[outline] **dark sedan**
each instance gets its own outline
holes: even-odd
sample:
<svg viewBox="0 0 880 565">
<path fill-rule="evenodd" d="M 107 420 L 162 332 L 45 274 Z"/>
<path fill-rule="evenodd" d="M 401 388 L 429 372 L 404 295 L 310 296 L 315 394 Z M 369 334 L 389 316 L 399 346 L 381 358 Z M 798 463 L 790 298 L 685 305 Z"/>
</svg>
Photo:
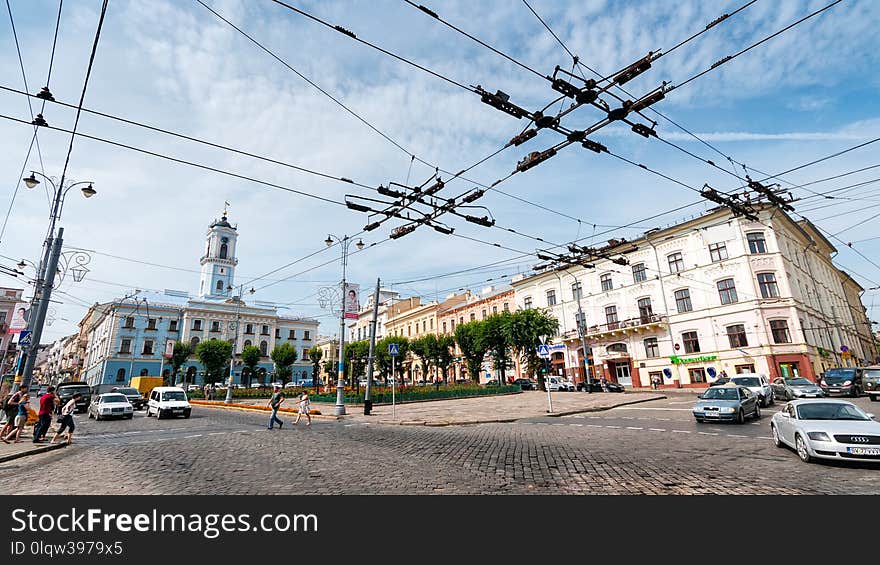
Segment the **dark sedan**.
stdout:
<svg viewBox="0 0 880 565">
<path fill-rule="evenodd" d="M 608 381 L 603 382 L 595 380 L 591 380 L 588 386 L 587 381 L 580 381 L 576 386 L 576 390 L 580 391 L 599 392 L 625 392 L 625 387 L 619 384 Z"/>
<path fill-rule="evenodd" d="M 512 385 L 519 385 L 521 388 L 521 390 L 537 390 L 537 383 L 536 383 L 530 379 L 524 378 L 518 378 L 513 381 Z"/>
</svg>

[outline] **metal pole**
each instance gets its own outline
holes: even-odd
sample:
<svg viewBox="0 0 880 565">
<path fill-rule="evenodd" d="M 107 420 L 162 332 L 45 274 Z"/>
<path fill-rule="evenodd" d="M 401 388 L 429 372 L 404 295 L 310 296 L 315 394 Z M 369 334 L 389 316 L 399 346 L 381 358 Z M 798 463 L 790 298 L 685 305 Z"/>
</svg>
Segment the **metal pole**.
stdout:
<svg viewBox="0 0 880 565">
<path fill-rule="evenodd" d="M 225 403 L 228 404 L 232 404 L 232 392 L 235 348 L 236 348 L 240 322 L 240 313 L 243 290 L 243 282 L 239 288 L 239 292 L 238 301 L 236 307 L 236 321 L 234 333 L 232 341 L 232 351 L 230 360 L 229 373 Z"/>
<path fill-rule="evenodd" d="M 396 356 L 392 356 L 392 418 L 396 420 L 395 409 L 395 394 L 396 372 Z"/>
<path fill-rule="evenodd" d="M 58 229 L 58 235 L 54 240 L 46 269 L 46 278 L 44 282 L 35 318 L 32 319 L 32 342 L 24 366 L 21 386 L 29 386 L 32 378 L 32 374 L 45 320 L 46 314 L 51 296 L 54 279 L 63 243 L 63 237 L 64 227 Z"/>
<path fill-rule="evenodd" d="M 367 371 L 367 381 L 364 400 L 364 415 L 370 415 L 372 405 L 371 394 L 371 390 L 373 374 L 374 352 L 375 348 L 377 320 L 378 314 L 380 284 L 380 280 L 378 277 L 374 297 L 374 305 L 371 323 L 371 335 L 369 349 L 369 356 Z"/>
<path fill-rule="evenodd" d="M 341 295 L 340 332 L 338 369 L 337 374 L 337 396 L 334 415 L 346 415 L 344 403 L 344 355 L 345 333 L 345 310 L 346 268 L 348 240 L 348 236 L 344 236 L 341 243 L 342 251 L 342 272 Z"/>
</svg>

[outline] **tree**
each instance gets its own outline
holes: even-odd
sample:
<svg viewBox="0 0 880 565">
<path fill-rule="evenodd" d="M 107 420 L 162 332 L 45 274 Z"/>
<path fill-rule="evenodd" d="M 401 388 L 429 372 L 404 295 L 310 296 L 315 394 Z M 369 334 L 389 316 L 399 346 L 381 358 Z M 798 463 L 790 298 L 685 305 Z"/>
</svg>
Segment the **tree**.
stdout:
<svg viewBox="0 0 880 565">
<path fill-rule="evenodd" d="M 276 345 L 271 352 L 270 356 L 276 367 L 276 377 L 281 379 L 283 383 L 289 382 L 291 371 L 290 366 L 297 361 L 298 357 L 296 349 L 290 343 L 286 342 L 280 345 Z"/>
<path fill-rule="evenodd" d="M 205 369 L 205 382 L 214 383 L 223 379 L 225 371 L 230 361 L 232 354 L 232 344 L 226 340 L 205 340 L 198 344 L 195 350 L 195 354 Z"/>
<path fill-rule="evenodd" d="M 429 370 L 432 360 L 432 356 L 435 352 L 437 347 L 437 337 L 433 334 L 427 334 L 409 342 L 409 350 L 420 362 L 422 369 L 422 379 L 428 381 Z"/>
<path fill-rule="evenodd" d="M 466 361 L 468 373 L 470 377 L 473 381 L 478 383 L 483 361 L 487 351 L 487 347 L 484 340 L 485 326 L 485 321 L 474 321 L 457 325 L 454 333 L 456 342 Z"/>
<path fill-rule="evenodd" d="M 488 352 L 493 358 L 493 368 L 500 372 L 499 384 L 505 384 L 505 372 L 511 361 L 511 344 L 509 327 L 512 320 L 512 313 L 505 311 L 500 313 L 492 315 L 482 321 L 485 324 L 484 329 L 484 343 Z"/>
<path fill-rule="evenodd" d="M 383 376 L 386 382 L 391 372 L 392 362 L 392 358 L 389 354 L 389 345 L 393 343 L 397 344 L 399 349 L 399 353 L 396 364 L 399 371 L 401 362 L 406 356 L 409 350 L 409 341 L 406 337 L 400 336 L 387 336 L 375 344 L 374 356 L 377 367 Z"/>
<path fill-rule="evenodd" d="M 451 335 L 440 335 L 436 337 L 431 356 L 432 362 L 441 372 L 444 384 L 448 384 L 448 367 L 452 364 L 454 357 L 452 349 L 455 345 L 455 338 Z"/>
<path fill-rule="evenodd" d="M 256 372 L 256 368 L 260 361 L 261 353 L 259 347 L 251 345 L 244 347 L 241 354 L 241 359 L 243 363 L 248 370 L 248 386 L 250 383 L 250 379 L 254 377 Z"/>
<path fill-rule="evenodd" d="M 526 368 L 528 375 L 538 373 L 539 390 L 544 390 L 544 376 L 540 369 L 542 361 L 537 354 L 537 348 L 541 343 L 541 336 L 555 336 L 560 326 L 558 320 L 543 309 L 529 309 L 514 312 L 511 316 L 508 326 L 509 342 L 517 354 L 521 362 Z"/>
<path fill-rule="evenodd" d="M 345 372 L 351 382 L 351 386 L 354 386 L 358 379 L 363 376 L 366 364 L 363 360 L 368 357 L 369 345 L 369 340 L 360 340 L 345 344 L 344 355 L 346 365 Z"/>
<path fill-rule="evenodd" d="M 172 374 L 174 377 L 175 382 L 176 380 L 176 375 L 182 366 L 193 353 L 193 349 L 188 343 L 180 341 L 176 341 L 174 345 L 171 361 L 172 365 Z"/>
<path fill-rule="evenodd" d="M 314 346 L 309 349 L 308 354 L 310 359 L 312 363 L 312 381 L 317 391 L 317 383 L 320 367 L 320 363 L 323 356 L 323 352 L 321 348 L 317 346 Z"/>
</svg>

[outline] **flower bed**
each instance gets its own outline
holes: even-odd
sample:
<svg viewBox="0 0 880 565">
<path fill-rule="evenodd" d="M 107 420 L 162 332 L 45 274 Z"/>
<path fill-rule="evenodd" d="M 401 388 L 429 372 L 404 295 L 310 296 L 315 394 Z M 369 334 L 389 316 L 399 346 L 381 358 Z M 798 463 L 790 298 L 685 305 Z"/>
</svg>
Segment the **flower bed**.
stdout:
<svg viewBox="0 0 880 565">
<path fill-rule="evenodd" d="M 272 411 L 268 406 L 266 406 L 238 403 L 230 403 L 228 404 L 209 401 L 195 400 L 190 400 L 191 404 L 199 405 L 214 406 L 218 405 L 264 411 Z M 281 407 L 277 412 L 286 413 L 291 413 L 295 414 L 298 413 L 298 408 L 293 408 Z M 321 415 L 321 411 L 314 408 L 309 410 L 309 414 L 314 415 Z"/>
</svg>

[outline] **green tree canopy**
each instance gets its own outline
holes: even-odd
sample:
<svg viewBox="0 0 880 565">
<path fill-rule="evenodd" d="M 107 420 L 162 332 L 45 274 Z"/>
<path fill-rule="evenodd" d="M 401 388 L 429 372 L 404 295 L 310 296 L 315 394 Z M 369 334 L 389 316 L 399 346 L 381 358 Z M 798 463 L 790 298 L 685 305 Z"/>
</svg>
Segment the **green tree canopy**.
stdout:
<svg viewBox="0 0 880 565">
<path fill-rule="evenodd" d="M 422 369 L 422 378 L 427 381 L 429 378 L 429 370 L 437 351 L 437 336 L 433 334 L 426 334 L 410 341 L 409 350 L 420 362 Z"/>
<path fill-rule="evenodd" d="M 448 367 L 452 364 L 454 357 L 453 349 L 455 346 L 455 338 L 451 335 L 438 335 L 432 347 L 431 356 L 432 363 L 440 370 L 444 383 L 448 383 Z"/>
<path fill-rule="evenodd" d="M 559 321 L 544 309 L 527 309 L 512 313 L 508 324 L 509 344 L 516 352 L 521 362 L 526 368 L 528 375 L 538 373 L 539 391 L 544 389 L 544 375 L 539 371 L 542 361 L 537 354 L 537 348 L 541 343 L 541 336 L 549 338 L 557 334 L 559 327 Z"/>
<path fill-rule="evenodd" d="M 497 314 L 493 314 L 481 322 L 485 323 L 484 330 L 484 342 L 488 352 L 493 358 L 493 367 L 500 372 L 500 382 L 504 384 L 505 378 L 505 371 L 512 361 L 511 354 L 510 323 L 511 325 L 513 316 L 509 311 L 504 311 Z"/>
<path fill-rule="evenodd" d="M 320 366 L 321 361 L 323 356 L 323 350 L 316 345 L 310 348 L 308 352 L 309 358 L 312 363 L 312 375 L 313 383 L 317 384 L 317 380 L 319 376 Z"/>
<path fill-rule="evenodd" d="M 289 382 L 291 373 L 290 366 L 297 361 L 298 355 L 295 347 L 288 343 L 288 341 L 274 347 L 270 355 L 276 367 L 276 377 L 281 379 L 285 384 Z"/>
<path fill-rule="evenodd" d="M 353 384 L 358 379 L 365 374 L 366 362 L 364 361 L 368 358 L 369 352 L 369 340 L 360 340 L 345 344 L 344 359 L 345 357 L 345 374 L 347 379 Z"/>
<path fill-rule="evenodd" d="M 232 344 L 227 341 L 213 339 L 200 342 L 195 349 L 195 354 L 205 369 L 205 382 L 214 383 L 223 380 L 232 355 Z"/>
<path fill-rule="evenodd" d="M 260 361 L 261 357 L 261 352 L 258 346 L 249 345 L 244 347 L 241 354 L 242 363 L 249 369 L 249 379 L 253 378 L 256 372 L 256 368 Z"/>
<path fill-rule="evenodd" d="M 374 354 L 376 365 L 380 372 L 386 380 L 390 377 L 392 362 L 392 357 L 388 354 L 389 348 L 389 344 L 394 343 L 398 344 L 399 350 L 399 355 L 396 363 L 399 371 L 402 360 L 406 358 L 409 348 L 409 341 L 406 337 L 400 336 L 387 336 L 376 343 Z"/>
<path fill-rule="evenodd" d="M 194 352 L 190 344 L 180 341 L 176 341 L 174 345 L 173 354 L 171 359 L 172 369 L 172 375 L 176 375 L 181 367 Z"/>
<path fill-rule="evenodd" d="M 454 334 L 455 340 L 466 362 L 469 376 L 475 382 L 479 382 L 479 377 L 481 370 L 482 364 L 488 349 L 484 338 L 485 330 L 485 321 L 472 321 L 456 326 Z"/>
</svg>

